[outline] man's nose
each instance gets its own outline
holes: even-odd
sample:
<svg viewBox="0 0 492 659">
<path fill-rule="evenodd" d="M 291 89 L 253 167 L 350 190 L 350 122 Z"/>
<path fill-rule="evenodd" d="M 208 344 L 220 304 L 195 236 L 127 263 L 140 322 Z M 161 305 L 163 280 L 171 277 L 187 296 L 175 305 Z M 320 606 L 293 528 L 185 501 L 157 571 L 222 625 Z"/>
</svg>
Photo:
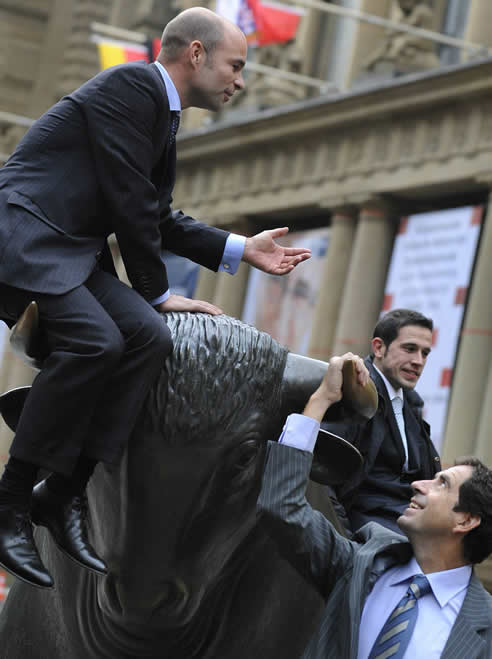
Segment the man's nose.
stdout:
<svg viewBox="0 0 492 659">
<path fill-rule="evenodd" d="M 424 493 L 426 490 L 426 485 L 430 481 L 425 481 L 421 480 L 419 481 L 414 481 L 411 483 L 411 487 L 414 492 L 419 493 Z"/>
<path fill-rule="evenodd" d="M 236 79 L 234 83 L 236 88 L 239 90 L 243 90 L 245 86 L 245 82 L 242 73 L 236 78 Z"/>
<path fill-rule="evenodd" d="M 424 365 L 425 363 L 426 358 L 422 352 L 418 351 L 414 352 L 412 357 L 412 361 L 420 365 Z"/>
</svg>

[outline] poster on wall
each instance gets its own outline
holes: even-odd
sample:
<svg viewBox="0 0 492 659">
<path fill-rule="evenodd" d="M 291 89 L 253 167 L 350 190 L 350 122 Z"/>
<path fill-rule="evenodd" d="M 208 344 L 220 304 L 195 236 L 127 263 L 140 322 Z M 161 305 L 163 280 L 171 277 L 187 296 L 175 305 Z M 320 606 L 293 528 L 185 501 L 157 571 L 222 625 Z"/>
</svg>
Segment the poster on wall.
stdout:
<svg viewBox="0 0 492 659">
<path fill-rule="evenodd" d="M 312 258 L 296 267 L 289 275 L 280 277 L 266 274 L 257 270 L 251 270 L 249 277 L 242 317 L 243 321 L 250 324 L 267 333 L 294 352 L 306 355 L 311 334 L 315 306 L 320 288 L 324 259 L 329 245 L 330 229 L 326 228 L 292 233 L 278 241 L 285 246 L 304 247 L 312 249 Z"/>
<path fill-rule="evenodd" d="M 430 423 L 433 442 L 439 451 L 442 444 L 453 371 L 458 347 L 460 332 L 484 210 L 482 206 L 458 208 L 416 215 L 401 219 L 386 283 L 383 312 L 396 308 L 411 308 L 433 319 L 434 325 L 432 350 L 416 389 L 424 401 L 424 418 Z"/>
</svg>

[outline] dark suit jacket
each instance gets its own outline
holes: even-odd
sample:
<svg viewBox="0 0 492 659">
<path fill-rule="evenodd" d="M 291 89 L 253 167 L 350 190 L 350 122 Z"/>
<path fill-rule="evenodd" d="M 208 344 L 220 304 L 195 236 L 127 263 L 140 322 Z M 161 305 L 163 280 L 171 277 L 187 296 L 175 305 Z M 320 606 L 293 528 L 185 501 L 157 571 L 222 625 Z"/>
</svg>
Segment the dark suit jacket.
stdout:
<svg viewBox="0 0 492 659">
<path fill-rule="evenodd" d="M 130 63 L 105 70 L 57 103 L 33 125 L 0 172 L 0 281 L 19 288 L 55 294 L 71 290 L 85 281 L 103 255 L 108 235 L 115 232 L 129 278 L 134 288 L 147 300 L 159 297 L 168 287 L 166 272 L 160 257 L 162 247 L 187 257 L 213 270 L 219 267 L 228 233 L 199 223 L 180 212 L 171 211 L 172 192 L 175 178 L 176 146 L 169 146 L 170 110 L 164 83 L 156 66 L 143 63 Z"/>
<path fill-rule="evenodd" d="M 362 468 L 337 490 L 334 501 L 339 516 L 346 527 L 355 530 L 369 521 L 374 520 L 382 523 L 397 531 L 396 520 L 406 506 L 412 495 L 410 484 L 414 480 L 431 479 L 441 467 L 438 454 L 430 438 L 430 427 L 422 418 L 423 401 L 415 391 L 404 391 L 404 408 L 405 430 L 409 453 L 409 466 L 406 472 L 403 467 L 405 459 L 403 444 L 385 384 L 368 356 L 364 361 L 378 392 L 378 409 L 372 420 L 359 423 L 350 420 L 338 422 L 323 423 L 322 427 L 344 438 L 356 446 L 365 458 Z M 337 500 L 343 507 L 336 506 Z"/>
<path fill-rule="evenodd" d="M 394 533 L 373 522 L 366 525 L 352 541 L 340 536 L 322 514 L 312 509 L 305 499 L 305 489 L 312 461 L 312 454 L 285 445 L 269 442 L 265 471 L 258 506 L 262 521 L 276 541 L 280 552 L 314 585 L 326 600 L 326 608 L 319 628 L 303 654 L 303 659 L 356 659 L 357 655 L 360 620 L 365 600 L 379 575 L 396 564 L 408 562 L 412 555 L 411 546 L 405 537 Z M 477 577 L 473 573 L 463 605 L 454 624 L 442 655 L 442 659 L 492 659 L 492 597 L 484 589 Z M 420 656 L 425 657 L 425 649 Z"/>
</svg>

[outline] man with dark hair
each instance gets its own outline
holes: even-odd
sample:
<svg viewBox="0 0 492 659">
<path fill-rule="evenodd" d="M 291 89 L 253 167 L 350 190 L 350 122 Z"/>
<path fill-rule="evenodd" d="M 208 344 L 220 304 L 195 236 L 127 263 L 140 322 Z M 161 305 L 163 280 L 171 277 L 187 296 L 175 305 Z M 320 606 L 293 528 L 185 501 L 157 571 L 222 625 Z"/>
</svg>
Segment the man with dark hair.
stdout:
<svg viewBox="0 0 492 659">
<path fill-rule="evenodd" d="M 176 167 L 176 134 L 181 110 L 191 106 L 217 111 L 245 86 L 242 74 L 248 48 L 244 34 L 235 25 L 204 8 L 192 8 L 179 14 L 164 30 L 162 48 L 155 63 L 132 62 L 103 71 L 56 104 L 32 126 L 0 172 L 0 317 L 12 326 L 32 299 L 37 302 L 46 358 L 27 398 L 0 484 L 0 565 L 25 581 L 39 587 L 53 587 L 53 580 L 43 565 L 33 539 L 31 520 L 48 528 L 59 548 L 80 565 L 104 575 L 107 567 L 88 542 L 84 514 L 84 491 L 98 461 L 115 464 L 120 460 L 143 402 L 172 347 L 170 332 L 159 312 L 178 311 L 222 313 L 215 305 L 170 293 L 161 253 L 164 248 L 213 270 L 234 273 L 241 260 L 272 274 L 284 275 L 309 256 L 309 250 L 285 248 L 275 242 L 288 228 L 269 230 L 247 239 L 198 222 L 171 206 Z M 106 239 L 114 232 L 132 288 L 117 280 Z M 33 489 L 40 466 L 53 473 Z"/>
<path fill-rule="evenodd" d="M 365 364 L 378 392 L 378 410 L 369 422 L 346 421 L 342 411 L 342 421 L 321 424 L 323 428 L 348 440 L 361 451 L 364 461 L 360 471 L 336 490 L 330 488 L 333 504 L 348 536 L 367 522 L 373 520 L 399 533 L 396 521 L 406 507 L 411 494 L 411 481 L 431 478 L 440 468 L 439 456 L 430 438 L 430 427 L 422 418 L 423 401 L 414 389 L 422 373 L 431 350 L 433 325 L 432 320 L 415 311 L 407 309 L 395 309 L 382 317 L 375 328 L 372 341 L 372 354 L 365 359 Z"/>
<path fill-rule="evenodd" d="M 305 492 L 312 464 L 312 453 L 323 416 L 341 397 L 343 361 L 354 356 L 333 357 L 322 383 L 309 400 L 302 415 L 289 415 L 279 442 L 269 442 L 262 487 L 257 504 L 262 522 L 276 542 L 280 553 L 324 596 L 326 607 L 318 629 L 302 655 L 303 659 L 439 659 L 492 659 L 492 597 L 483 587 L 473 570 L 473 565 L 485 559 L 492 552 L 492 471 L 474 458 L 459 459 L 454 467 L 438 472 L 432 479 L 411 482 L 413 496 L 397 521 L 403 537 L 373 522 L 367 524 L 350 540 L 340 535 L 326 518 L 307 503 Z M 360 358 L 356 358 L 360 384 L 367 382 L 368 374 Z"/>
</svg>

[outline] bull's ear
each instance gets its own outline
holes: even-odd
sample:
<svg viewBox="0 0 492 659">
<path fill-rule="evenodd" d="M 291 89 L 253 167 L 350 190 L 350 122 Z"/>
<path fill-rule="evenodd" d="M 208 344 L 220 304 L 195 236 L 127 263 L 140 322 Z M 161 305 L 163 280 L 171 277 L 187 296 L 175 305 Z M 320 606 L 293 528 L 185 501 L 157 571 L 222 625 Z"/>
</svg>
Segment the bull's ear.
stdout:
<svg viewBox="0 0 492 659">
<path fill-rule="evenodd" d="M 43 352 L 40 338 L 39 325 L 39 314 L 36 301 L 32 301 L 27 307 L 11 331 L 9 342 L 12 350 L 31 367 L 40 370 L 43 362 Z"/>
<path fill-rule="evenodd" d="M 11 430 L 15 431 L 26 399 L 31 387 L 29 386 L 23 386 L 9 391 L 0 396 L 0 413 Z"/>
</svg>

